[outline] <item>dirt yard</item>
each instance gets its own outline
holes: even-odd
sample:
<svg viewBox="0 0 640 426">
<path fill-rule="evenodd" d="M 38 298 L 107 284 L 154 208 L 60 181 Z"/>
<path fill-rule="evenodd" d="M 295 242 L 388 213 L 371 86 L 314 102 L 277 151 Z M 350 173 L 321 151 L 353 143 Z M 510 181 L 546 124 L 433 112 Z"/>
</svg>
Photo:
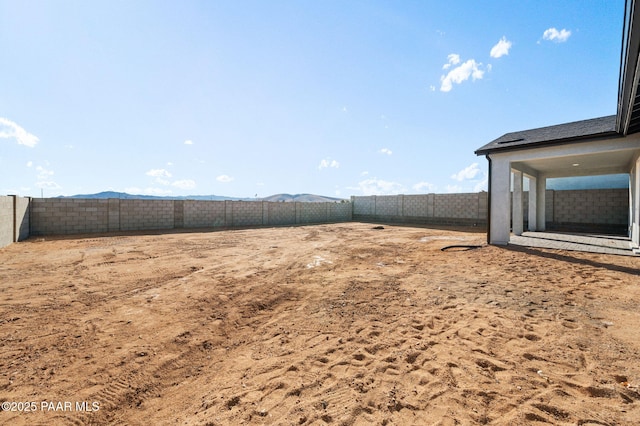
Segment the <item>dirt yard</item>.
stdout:
<svg viewBox="0 0 640 426">
<path fill-rule="evenodd" d="M 144 425 L 156 424 L 415 425 L 545 425 L 637 425 L 640 421 L 640 260 L 636 258 L 558 251 L 486 246 L 484 233 L 463 230 L 394 226 L 375 229 L 372 223 L 341 224 L 193 233 L 32 239 L 0 249 L 0 424 L 97 424 Z M 484 247 L 466 251 L 439 249 L 452 244 L 478 244 Z"/>
</svg>

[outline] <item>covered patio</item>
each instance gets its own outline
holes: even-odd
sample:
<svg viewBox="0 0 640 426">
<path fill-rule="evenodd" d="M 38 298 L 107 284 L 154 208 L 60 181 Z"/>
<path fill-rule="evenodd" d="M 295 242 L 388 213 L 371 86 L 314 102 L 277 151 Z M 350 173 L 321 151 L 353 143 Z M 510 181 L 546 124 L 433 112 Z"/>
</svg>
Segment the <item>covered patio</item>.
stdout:
<svg viewBox="0 0 640 426">
<path fill-rule="evenodd" d="M 502 245 L 524 241 L 521 237 L 526 232 L 546 232 L 546 219 L 545 195 L 549 178 L 627 174 L 629 177 L 629 208 L 627 241 L 633 251 L 640 253 L 640 132 L 640 94 L 638 88 L 640 81 L 639 65 L 640 47 L 640 11 L 635 8 L 635 0 L 629 0 L 626 5 L 621 59 L 617 114 L 609 116 L 523 131 L 508 133 L 477 150 L 476 155 L 485 155 L 489 163 L 489 184 L 488 243 Z M 528 178 L 528 228 L 524 228 L 524 178 Z"/>
</svg>

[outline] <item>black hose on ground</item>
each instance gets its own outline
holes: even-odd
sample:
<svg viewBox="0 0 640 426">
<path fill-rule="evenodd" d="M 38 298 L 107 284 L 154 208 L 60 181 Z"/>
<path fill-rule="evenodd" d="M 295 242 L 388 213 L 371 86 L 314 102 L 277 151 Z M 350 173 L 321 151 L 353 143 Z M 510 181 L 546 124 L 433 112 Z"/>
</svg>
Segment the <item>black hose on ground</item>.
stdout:
<svg viewBox="0 0 640 426">
<path fill-rule="evenodd" d="M 461 250 L 455 250 L 458 251 L 466 251 L 474 249 L 480 248 L 483 246 L 481 245 L 451 245 L 441 248 L 441 251 L 447 251 L 451 249 L 463 249 Z"/>
</svg>

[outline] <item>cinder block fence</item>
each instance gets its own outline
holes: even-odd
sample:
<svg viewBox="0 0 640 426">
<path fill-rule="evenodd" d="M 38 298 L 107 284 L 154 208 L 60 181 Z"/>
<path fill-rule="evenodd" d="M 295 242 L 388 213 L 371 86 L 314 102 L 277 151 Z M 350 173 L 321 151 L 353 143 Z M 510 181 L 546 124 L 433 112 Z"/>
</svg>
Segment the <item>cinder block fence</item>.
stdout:
<svg viewBox="0 0 640 426">
<path fill-rule="evenodd" d="M 258 201 L 224 201 L 48 198 L 44 199 L 12 196 L 0 196 L 0 248 L 24 239 L 31 235 L 50 235 L 192 228 L 233 228 L 358 221 L 413 223 L 440 225 L 459 225 L 487 227 L 488 193 L 478 193 L 375 196 L 352 196 L 350 202 L 332 203 L 274 202 Z M 607 229 L 624 233 L 628 226 L 629 197 L 627 188 L 599 190 L 547 191 L 545 199 L 547 224 L 548 229 L 602 230 Z M 527 222 L 527 196 L 524 196 L 524 221 Z"/>
<path fill-rule="evenodd" d="M 487 226 L 488 206 L 488 192 L 474 193 L 404 195 L 384 196 L 351 196 L 353 208 L 353 220 L 362 221 L 378 221 L 440 225 L 448 225 Z M 547 190 L 545 197 L 546 227 L 551 230 L 568 230 L 625 233 L 628 226 L 629 202 L 629 193 L 627 189 L 593 189 L 591 190 Z M 524 223 L 528 222 L 528 195 L 526 191 L 523 197 Z"/>
<path fill-rule="evenodd" d="M 29 226 L 30 202 L 31 198 L 20 197 L 12 195 L 8 196 L 0 196 L 0 247 L 6 246 L 14 242 L 20 241 L 28 238 L 30 230 Z"/>
<path fill-rule="evenodd" d="M 155 230 L 189 228 L 230 228 L 260 226 L 271 226 L 295 224 L 340 222 L 351 221 L 352 211 L 350 203 L 296 203 L 248 201 L 153 200 L 131 199 L 92 199 L 48 198 L 31 200 L 31 235 L 94 233 L 120 231 Z"/>
<path fill-rule="evenodd" d="M 480 193 L 438 194 L 380 196 L 352 196 L 351 201 L 353 205 L 353 220 L 364 221 L 379 221 L 444 225 L 487 226 L 487 192 Z"/>
</svg>

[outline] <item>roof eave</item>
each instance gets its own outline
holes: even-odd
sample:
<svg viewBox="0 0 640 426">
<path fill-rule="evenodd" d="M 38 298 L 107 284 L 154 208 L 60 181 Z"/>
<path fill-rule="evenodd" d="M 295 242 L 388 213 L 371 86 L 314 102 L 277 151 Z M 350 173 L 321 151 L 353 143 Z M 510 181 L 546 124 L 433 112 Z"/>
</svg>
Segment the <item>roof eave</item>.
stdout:
<svg viewBox="0 0 640 426">
<path fill-rule="evenodd" d="M 567 144 L 579 142 L 587 142 L 611 139 L 620 137 L 620 134 L 616 131 L 609 131 L 604 133 L 592 134 L 554 140 L 534 142 L 510 146 L 506 145 L 486 148 L 474 151 L 477 156 L 484 155 L 488 155 L 497 152 L 504 152 L 522 150 L 527 150 L 533 148 L 557 146 Z"/>
<path fill-rule="evenodd" d="M 638 62 L 640 50 L 640 9 L 635 8 L 635 0 L 626 0 L 625 5 L 624 19 L 623 27 L 620 70 L 618 97 L 618 106 L 616 122 L 616 130 L 623 135 L 628 135 L 636 99 L 640 75 Z"/>
</svg>

